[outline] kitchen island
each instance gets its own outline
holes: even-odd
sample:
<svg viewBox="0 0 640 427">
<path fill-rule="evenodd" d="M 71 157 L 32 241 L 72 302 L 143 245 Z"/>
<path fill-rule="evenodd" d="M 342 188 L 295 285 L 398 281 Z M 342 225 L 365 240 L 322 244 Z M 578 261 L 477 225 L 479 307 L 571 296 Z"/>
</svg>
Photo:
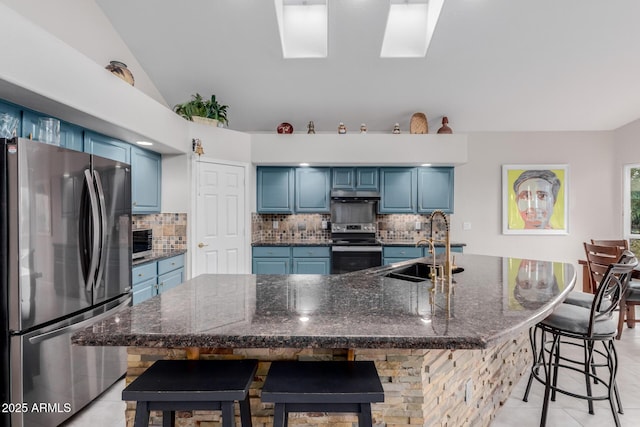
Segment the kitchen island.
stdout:
<svg viewBox="0 0 640 427">
<path fill-rule="evenodd" d="M 388 272 L 410 265 L 412 261 L 341 275 L 205 275 L 197 277 L 169 291 L 77 333 L 72 340 L 79 345 L 128 346 L 129 358 L 128 380 L 132 380 L 157 358 L 258 358 L 262 362 L 252 388 L 252 409 L 255 426 L 269 425 L 272 408 L 259 402 L 259 391 L 272 359 L 339 359 L 374 360 L 385 389 L 385 402 L 373 405 L 374 423 L 388 425 L 487 425 L 531 361 L 527 330 L 560 303 L 575 284 L 576 274 L 572 265 L 506 258 L 458 254 L 456 263 L 465 270 L 455 276 L 451 294 L 438 287 L 434 292 L 431 281 L 416 282 L 385 277 Z M 334 425 L 356 419 L 348 415 L 293 414 L 291 424 Z M 218 420 L 216 413 L 183 414 L 185 425 L 197 425 L 195 421 Z M 130 424 L 133 414 L 133 404 L 129 404 L 127 416 Z M 547 274 L 548 287 L 540 286 L 540 278 Z M 536 286 L 530 286 L 535 274 Z"/>
</svg>

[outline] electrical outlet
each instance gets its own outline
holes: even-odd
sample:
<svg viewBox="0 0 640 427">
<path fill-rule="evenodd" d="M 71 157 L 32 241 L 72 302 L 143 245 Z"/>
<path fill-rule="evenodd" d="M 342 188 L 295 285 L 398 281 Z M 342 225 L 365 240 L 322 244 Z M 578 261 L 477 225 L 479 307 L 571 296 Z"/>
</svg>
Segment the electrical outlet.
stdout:
<svg viewBox="0 0 640 427">
<path fill-rule="evenodd" d="M 321 228 L 324 230 L 326 230 L 328 227 L 328 222 L 325 220 L 323 220 L 321 224 Z"/>
<path fill-rule="evenodd" d="M 272 228 L 274 229 L 278 229 L 279 227 L 279 222 L 277 221 L 273 221 L 272 224 Z"/>
<path fill-rule="evenodd" d="M 422 223 L 420 221 L 416 221 L 415 224 L 415 230 L 417 231 L 422 229 Z"/>
</svg>

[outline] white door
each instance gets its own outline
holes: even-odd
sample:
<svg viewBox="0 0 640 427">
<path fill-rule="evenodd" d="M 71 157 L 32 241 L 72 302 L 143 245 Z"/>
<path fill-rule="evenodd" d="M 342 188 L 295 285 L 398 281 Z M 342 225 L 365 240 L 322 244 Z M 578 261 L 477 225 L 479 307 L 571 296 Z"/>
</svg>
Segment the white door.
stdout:
<svg viewBox="0 0 640 427">
<path fill-rule="evenodd" d="M 245 167 L 226 164 L 198 161 L 197 166 L 197 171 L 196 228 L 196 264 L 194 270 L 194 276 L 202 274 L 239 274 L 244 273 L 246 256 L 245 243 Z"/>
</svg>

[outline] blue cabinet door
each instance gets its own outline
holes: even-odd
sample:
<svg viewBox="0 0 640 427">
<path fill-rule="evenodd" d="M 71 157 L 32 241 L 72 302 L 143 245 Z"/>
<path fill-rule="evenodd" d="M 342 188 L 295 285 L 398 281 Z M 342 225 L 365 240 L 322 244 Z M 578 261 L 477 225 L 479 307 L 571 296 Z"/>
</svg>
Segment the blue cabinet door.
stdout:
<svg viewBox="0 0 640 427">
<path fill-rule="evenodd" d="M 441 210 L 446 213 L 453 213 L 454 168 L 450 167 L 431 167 L 427 168 L 418 168 L 418 181 L 417 185 L 418 197 L 418 213 L 429 213 L 435 210 Z"/>
<path fill-rule="evenodd" d="M 22 137 L 30 139 L 37 140 L 38 136 L 37 132 L 39 119 L 40 118 L 45 116 L 30 110 L 23 110 L 22 117 L 22 127 L 20 132 Z"/>
<path fill-rule="evenodd" d="M 154 277 L 148 280 L 133 286 L 132 292 L 132 304 L 135 305 L 144 301 L 156 295 L 156 278 Z"/>
<path fill-rule="evenodd" d="M 317 274 L 326 275 L 330 274 L 330 258 L 293 258 L 293 274 Z"/>
<path fill-rule="evenodd" d="M 371 167 L 363 167 L 359 168 L 356 168 L 356 190 L 379 191 L 379 168 Z"/>
<path fill-rule="evenodd" d="M 184 268 L 181 267 L 175 270 L 165 274 L 158 276 L 158 292 L 161 293 L 165 292 L 170 289 L 175 287 L 180 284 L 184 282 Z"/>
<path fill-rule="evenodd" d="M 157 153 L 152 152 L 135 147 L 131 147 L 131 173 L 132 195 L 132 213 L 136 214 L 145 213 L 160 213 L 161 209 L 161 155 Z"/>
<path fill-rule="evenodd" d="M 295 212 L 318 213 L 330 213 L 330 168 L 305 168 L 296 168 L 295 191 Z"/>
<path fill-rule="evenodd" d="M 269 258 L 256 258 L 254 257 L 252 261 L 252 270 L 253 274 L 290 274 L 290 258 L 279 258 L 275 257 Z"/>
<path fill-rule="evenodd" d="M 341 167 L 339 168 L 332 168 L 332 181 L 331 188 L 334 190 L 355 190 L 355 168 Z"/>
<path fill-rule="evenodd" d="M 378 209 L 380 213 L 416 213 L 416 194 L 417 173 L 416 168 L 400 168 L 380 168 L 380 187 L 381 198 Z"/>
<path fill-rule="evenodd" d="M 0 135 L 0 137 L 11 137 L 16 136 L 20 137 L 24 135 L 21 134 L 21 125 L 22 111 L 20 107 L 13 104 L 2 101 L 0 101 L 0 114 L 7 114 L 17 120 L 16 126 L 13 130 L 13 134 L 9 135 Z"/>
<path fill-rule="evenodd" d="M 95 155 L 130 164 L 131 146 L 128 144 L 110 137 L 99 134 L 93 132 L 85 131 L 84 136 L 84 151 Z"/>
<path fill-rule="evenodd" d="M 295 177 L 293 168 L 271 167 L 258 167 L 257 172 L 257 211 L 260 213 L 293 213 L 294 203 L 294 182 Z"/>
<path fill-rule="evenodd" d="M 60 142 L 63 147 L 74 150 L 79 151 L 84 151 L 83 130 L 81 127 L 65 122 L 61 121 L 60 126 Z"/>
</svg>

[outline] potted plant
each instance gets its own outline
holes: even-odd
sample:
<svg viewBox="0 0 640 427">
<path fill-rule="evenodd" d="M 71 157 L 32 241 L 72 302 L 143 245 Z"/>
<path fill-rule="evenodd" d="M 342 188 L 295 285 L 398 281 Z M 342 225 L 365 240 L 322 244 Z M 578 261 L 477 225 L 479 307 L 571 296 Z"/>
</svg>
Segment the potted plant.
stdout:
<svg viewBox="0 0 640 427">
<path fill-rule="evenodd" d="M 216 121 L 215 125 L 224 124 L 228 124 L 227 111 L 229 107 L 227 105 L 223 105 L 217 102 L 215 95 L 212 95 L 210 99 L 206 100 L 197 92 L 190 101 L 180 104 L 174 105 L 174 111 L 186 119 L 192 121 L 196 121 L 202 123 L 207 123 L 211 121 Z M 209 119 L 207 120 L 200 120 L 200 118 Z"/>
</svg>

